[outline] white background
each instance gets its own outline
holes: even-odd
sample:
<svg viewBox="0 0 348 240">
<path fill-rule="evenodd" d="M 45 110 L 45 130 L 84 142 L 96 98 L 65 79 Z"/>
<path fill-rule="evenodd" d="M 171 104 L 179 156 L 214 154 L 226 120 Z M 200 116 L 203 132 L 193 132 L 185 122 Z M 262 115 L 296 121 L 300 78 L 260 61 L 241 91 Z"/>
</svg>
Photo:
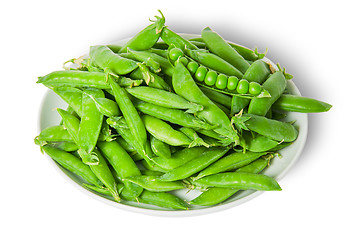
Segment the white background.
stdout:
<svg viewBox="0 0 348 240">
<path fill-rule="evenodd" d="M 347 27 L 348 17 L 344 1 L 196 1 L 156 1 L 152 0 L 142 1 L 33 1 L 3 1 L 0 6 L 0 54 L 1 82 L 0 89 L 1 119 L 0 130 L 1 151 L 0 180 L 1 184 L 0 211 L 0 239 L 117 239 L 297 239 L 347 239 L 347 171 L 348 167 L 347 146 L 347 96 L 348 90 L 347 67 L 348 46 Z M 37 77 L 61 68 L 63 62 L 86 53 L 90 45 L 102 44 L 132 36 L 149 24 L 148 19 L 156 14 L 157 9 L 161 9 L 167 18 L 167 25 L 176 32 L 198 33 L 208 25 L 227 39 L 249 47 L 257 47 L 261 50 L 269 49 L 267 57 L 287 68 L 288 72 L 295 76 L 294 81 L 304 95 L 331 103 L 334 107 L 327 113 L 309 115 L 309 135 L 304 151 L 295 165 L 281 181 L 283 192 L 268 192 L 242 205 L 220 212 L 195 217 L 175 218 L 149 216 L 117 209 L 88 196 L 67 181 L 40 152 L 32 140 L 38 133 L 38 116 L 41 100 L 47 91 L 43 86 L 35 84 Z"/>
</svg>

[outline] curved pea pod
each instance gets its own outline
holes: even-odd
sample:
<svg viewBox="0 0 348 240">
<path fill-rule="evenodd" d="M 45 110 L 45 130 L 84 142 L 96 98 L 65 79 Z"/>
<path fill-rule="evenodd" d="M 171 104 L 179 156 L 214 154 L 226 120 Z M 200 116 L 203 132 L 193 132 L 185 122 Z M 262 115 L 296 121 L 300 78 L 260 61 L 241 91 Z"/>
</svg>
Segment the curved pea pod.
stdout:
<svg viewBox="0 0 348 240">
<path fill-rule="evenodd" d="M 115 53 L 118 53 L 121 49 L 123 47 L 117 44 L 109 44 L 111 45 L 106 45 L 107 47 Z"/>
<path fill-rule="evenodd" d="M 183 200 L 178 197 L 174 196 L 173 194 L 162 192 L 155 192 L 147 191 L 145 190 L 140 196 L 140 202 L 144 203 L 158 206 L 166 208 L 181 210 L 188 210 L 188 206 L 187 205 Z"/>
<path fill-rule="evenodd" d="M 269 64 L 268 64 L 262 60 L 258 60 L 254 62 L 253 62 L 243 75 L 243 79 L 245 79 L 249 81 L 250 82 L 256 82 L 260 84 L 262 84 L 268 77 L 271 73 Z M 232 97 L 231 110 L 231 114 L 233 115 L 239 112 L 249 104 L 250 100 L 251 99 L 234 96 Z"/>
<path fill-rule="evenodd" d="M 154 154 L 160 157 L 169 158 L 171 157 L 171 151 L 169 145 L 163 142 L 152 136 L 151 137 L 151 148 Z"/>
<path fill-rule="evenodd" d="M 198 157 L 205 152 L 208 151 L 207 148 L 203 147 L 194 147 L 192 148 L 185 148 L 176 152 L 172 154 L 171 158 L 167 158 L 159 157 L 153 158 L 153 162 L 156 164 L 155 167 L 160 167 L 162 172 L 168 171 L 176 168 Z"/>
<path fill-rule="evenodd" d="M 42 147 L 43 151 L 47 153 L 51 158 L 57 162 L 62 166 L 71 172 L 81 177 L 88 182 L 97 186 L 101 184 L 99 180 L 87 165 L 86 165 L 78 158 L 71 154 L 59 149 L 53 147 L 48 144 Z"/>
<path fill-rule="evenodd" d="M 191 141 L 186 135 L 178 131 L 173 129 L 170 125 L 159 119 L 148 115 L 143 115 L 142 118 L 143 121 L 147 131 L 153 136 L 160 140 L 161 141 L 166 143 L 172 146 L 185 146 L 190 145 Z"/>
<path fill-rule="evenodd" d="M 151 72 L 145 65 L 146 64 L 138 63 L 139 68 L 142 74 L 144 80 L 146 84 L 150 87 L 156 88 L 159 89 L 163 89 L 167 91 L 170 91 L 171 89 L 169 85 L 163 80 L 163 78 L 158 75 Z"/>
<path fill-rule="evenodd" d="M 211 89 L 204 87 L 200 87 L 200 88 L 204 94 L 208 97 L 213 101 L 217 103 L 221 104 L 226 107 L 230 109 L 231 107 L 231 105 L 232 97 L 220 92 L 215 91 Z"/>
<path fill-rule="evenodd" d="M 114 201 L 120 202 L 120 198 L 117 189 L 117 185 L 115 180 L 111 172 L 105 159 L 104 158 L 96 148 L 94 151 L 97 156 L 99 160 L 99 161 L 98 165 L 91 165 L 90 167 L 93 172 L 98 178 L 106 187 L 112 195 L 112 197 L 116 200 Z"/>
<path fill-rule="evenodd" d="M 79 89 L 74 87 L 55 87 L 51 89 L 64 100 L 80 117 L 82 114 L 82 90 Z"/>
<path fill-rule="evenodd" d="M 298 135 L 298 131 L 294 126 L 289 123 L 279 121 L 256 115 L 250 114 L 244 114 L 242 115 L 248 119 L 244 122 L 247 128 L 255 132 L 274 140 L 278 141 L 290 142 L 295 141 Z"/>
<path fill-rule="evenodd" d="M 120 75 L 124 75 L 129 73 L 138 67 L 136 61 L 130 59 L 124 58 L 117 54 L 116 54 L 110 49 L 106 46 L 100 45 L 96 46 L 92 46 L 91 45 L 89 54 L 91 59 L 92 63 L 101 68 L 105 71 L 107 70 L 112 72 L 113 74 Z"/>
<path fill-rule="evenodd" d="M 164 27 L 162 32 L 161 35 L 162 40 L 169 46 L 172 45 L 183 50 L 188 49 L 192 49 L 197 50 L 198 48 L 198 47 L 194 45 L 194 44 L 172 31 L 166 27 Z"/>
<path fill-rule="evenodd" d="M 277 182 L 272 178 L 268 176 L 264 175 L 251 173 L 241 172 L 227 172 L 225 173 L 220 173 L 205 177 L 195 181 L 193 181 L 201 184 L 212 187 L 228 187 L 236 189 L 245 190 L 251 189 L 255 190 L 264 191 L 279 191 L 282 189 Z"/>
<path fill-rule="evenodd" d="M 231 46 L 218 34 L 210 29 L 208 26 L 207 28 L 203 29 L 201 34 L 204 41 L 208 47 L 209 50 L 223 59 L 231 64 L 239 70 L 240 72 L 245 73 L 248 68 L 249 68 L 250 64 Z"/>
<path fill-rule="evenodd" d="M 90 72 L 84 71 L 68 70 L 63 71 L 58 71 L 52 72 L 42 77 L 39 77 L 37 83 L 41 83 L 48 87 L 90 87 L 102 89 L 109 89 L 110 87 L 107 82 L 105 78 L 105 74 L 100 72 Z"/>
<path fill-rule="evenodd" d="M 145 189 L 149 191 L 156 192 L 164 192 L 176 190 L 185 188 L 185 187 L 183 183 L 179 181 L 175 181 L 171 182 L 161 181 L 158 177 L 154 176 L 132 176 L 134 177 L 129 177 L 124 179 L 124 181 L 128 181 L 138 185 Z"/>
<path fill-rule="evenodd" d="M 221 58 L 211 53 L 200 50 L 194 50 L 186 49 L 185 52 L 189 57 L 207 67 L 221 73 L 225 74 L 229 76 L 235 76 L 238 78 L 242 78 L 243 74 L 237 69 L 229 63 L 224 60 Z"/>
<path fill-rule="evenodd" d="M 310 113 L 325 112 L 330 110 L 332 106 L 330 104 L 310 98 L 306 97 L 292 95 L 286 94 L 284 94 L 280 96 L 280 97 L 272 106 L 272 108 L 279 110 L 281 110 L 293 112 Z"/>
<path fill-rule="evenodd" d="M 82 111 L 81 120 L 79 125 L 78 136 L 78 141 L 80 148 L 84 149 L 89 155 L 95 147 L 98 140 L 99 135 L 101 128 L 103 120 L 103 114 L 99 112 L 93 100 L 88 96 L 91 95 L 96 98 L 103 98 L 104 94 L 101 90 L 97 89 L 85 89 L 83 93 L 82 100 Z"/>
<path fill-rule="evenodd" d="M 98 142 L 98 147 L 111 165 L 119 176 L 123 179 L 132 176 L 136 176 L 141 175 L 141 173 L 137 166 L 132 159 L 128 154 L 115 140 L 111 142 Z M 125 183 L 125 187 L 136 197 L 139 196 L 143 189 L 139 186 L 131 183 Z"/>
<path fill-rule="evenodd" d="M 240 190 L 232 188 L 231 188 L 211 187 L 213 188 L 209 188 L 200 195 L 191 201 L 190 204 L 205 206 L 210 206 L 215 205 L 224 201 L 230 197 L 234 194 Z M 236 172 L 240 172 L 259 173 L 265 168 L 268 166 L 269 160 L 263 159 L 261 158 L 247 165 L 236 170 Z"/>
<path fill-rule="evenodd" d="M 278 146 L 279 142 L 278 142 L 267 137 L 256 133 L 251 133 L 248 131 L 244 131 L 243 134 L 243 138 L 245 142 L 245 148 L 248 150 L 252 152 L 263 152 L 268 151 Z"/>
<path fill-rule="evenodd" d="M 52 147 L 54 147 L 64 151 L 69 152 L 77 151 L 79 148 L 77 144 L 73 142 L 67 142 L 63 141 L 65 142 L 52 142 L 50 143 Z"/>
<path fill-rule="evenodd" d="M 203 106 L 202 106 L 198 104 L 187 101 L 186 99 L 176 94 L 160 89 L 149 87 L 142 87 L 140 86 L 135 88 L 127 89 L 127 92 L 131 94 L 133 96 L 141 100 L 158 105 L 163 107 L 179 109 L 187 109 L 188 114 L 189 113 L 195 113 L 199 111 L 203 110 Z"/>
<path fill-rule="evenodd" d="M 231 143 L 234 142 L 237 144 L 239 142 L 239 138 L 236 132 L 232 128 L 230 121 L 227 115 L 218 107 L 201 91 L 192 78 L 189 72 L 182 63 L 178 62 L 175 67 L 175 70 L 173 76 L 173 83 L 174 91 L 179 95 L 183 97 L 187 100 L 201 105 L 204 107 L 204 110 L 197 113 L 197 117 L 205 120 L 209 123 L 213 125 L 217 125 L 214 131 L 223 136 L 227 137 Z"/>
<path fill-rule="evenodd" d="M 193 129 L 185 127 L 181 127 L 179 130 L 192 140 L 192 141 L 188 147 L 190 148 L 193 147 L 200 146 L 209 147 L 211 146 L 207 143 L 201 138 L 199 136 Z"/>
<path fill-rule="evenodd" d="M 43 141 L 55 142 L 66 141 L 71 142 L 75 141 L 73 139 L 65 127 L 66 126 L 58 125 L 57 126 L 53 126 L 43 129 L 37 137 L 38 140 Z"/>
<path fill-rule="evenodd" d="M 222 172 L 234 170 L 238 168 L 242 167 L 252 162 L 262 156 L 268 153 L 264 152 L 260 153 L 248 152 L 235 152 L 226 156 L 215 162 L 205 169 L 199 173 L 197 177 L 194 178 L 195 180 L 207 176 Z"/>
<path fill-rule="evenodd" d="M 159 64 L 162 72 L 167 75 L 170 76 L 172 76 L 174 68 L 173 67 L 169 61 L 165 58 L 149 51 L 134 51 L 130 49 L 128 49 L 129 53 L 131 53 L 138 61 L 148 63 L 146 62 L 153 61 Z"/>
<path fill-rule="evenodd" d="M 123 46 L 122 47 L 119 52 L 126 52 L 127 48 L 131 48 L 135 50 L 145 50 L 151 48 L 158 40 L 161 34 L 163 27 L 164 27 L 165 19 L 161 11 L 159 11 L 161 15 L 161 17 L 157 16 L 155 16 L 156 19 L 153 24 L 150 25 L 141 31 L 131 39 Z"/>
<path fill-rule="evenodd" d="M 278 71 L 269 76 L 269 77 L 262 85 L 263 88 L 268 91 L 271 96 L 267 98 L 253 98 L 250 102 L 248 109 L 248 113 L 263 116 L 265 116 L 271 107 L 274 102 L 281 96 L 285 89 L 287 84 L 287 81 L 282 71 Z"/>
<path fill-rule="evenodd" d="M 140 148 L 143 150 L 141 150 L 146 156 L 145 147 L 145 146 L 147 142 L 147 135 L 145 127 L 136 109 L 130 99 L 125 90 L 121 88 L 113 76 L 110 76 L 110 82 L 109 80 L 112 90 L 113 94 L 120 109 L 123 115 L 128 126 L 130 131 L 138 143 Z"/>
<path fill-rule="evenodd" d="M 212 148 L 208 150 L 210 151 L 206 151 L 200 156 L 191 160 L 184 164 L 172 170 L 171 170 L 160 177 L 159 178 L 160 180 L 167 181 L 174 181 L 184 179 L 191 176 L 205 168 L 219 159 L 225 154 L 228 152 L 229 148 Z"/>
<path fill-rule="evenodd" d="M 108 117 L 116 116 L 120 115 L 120 111 L 116 102 L 110 99 L 102 97 L 96 98 L 93 95 L 87 94 L 94 102 L 96 106 L 96 107 L 100 113 Z"/>
</svg>

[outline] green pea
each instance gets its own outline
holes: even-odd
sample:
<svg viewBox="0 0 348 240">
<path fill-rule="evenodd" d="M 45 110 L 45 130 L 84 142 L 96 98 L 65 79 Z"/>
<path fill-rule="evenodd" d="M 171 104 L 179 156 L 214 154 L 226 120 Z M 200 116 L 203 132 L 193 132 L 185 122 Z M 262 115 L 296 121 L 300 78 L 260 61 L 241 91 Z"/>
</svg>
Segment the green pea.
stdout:
<svg viewBox="0 0 348 240">
<path fill-rule="evenodd" d="M 191 61 L 186 65 L 188 66 L 186 66 L 188 70 L 189 70 L 191 74 L 194 74 L 197 70 L 199 66 L 199 64 L 197 62 Z"/>
<path fill-rule="evenodd" d="M 217 77 L 217 79 L 215 84 L 216 88 L 223 90 L 221 89 L 226 89 L 228 80 L 227 76 L 223 74 L 219 74 Z"/>
<path fill-rule="evenodd" d="M 253 95 L 257 95 L 261 93 L 262 88 L 260 84 L 256 82 L 251 82 L 249 85 L 249 93 Z"/>
<path fill-rule="evenodd" d="M 169 53 L 169 58 L 173 61 L 175 61 L 179 59 L 179 57 L 180 57 L 184 56 L 184 52 L 179 48 L 174 48 L 170 50 Z"/>
<path fill-rule="evenodd" d="M 215 83 L 217 79 L 217 73 L 215 71 L 211 70 L 209 70 L 206 75 L 205 78 L 204 82 L 209 86 L 211 86 L 215 85 Z"/>
<path fill-rule="evenodd" d="M 238 78 L 234 76 L 230 76 L 228 79 L 227 88 L 229 90 L 235 90 L 238 84 L 239 79 Z"/>
<path fill-rule="evenodd" d="M 207 71 L 208 71 L 206 67 L 202 66 L 199 66 L 195 74 L 195 79 L 198 81 L 203 82 L 207 73 Z"/>
<path fill-rule="evenodd" d="M 183 57 L 181 57 L 179 61 L 185 66 L 187 66 L 189 62 L 187 58 Z"/>
<path fill-rule="evenodd" d="M 239 94 L 244 94 L 248 93 L 249 87 L 249 82 L 247 80 L 243 79 L 241 80 L 240 80 L 238 84 L 236 89 Z"/>
</svg>

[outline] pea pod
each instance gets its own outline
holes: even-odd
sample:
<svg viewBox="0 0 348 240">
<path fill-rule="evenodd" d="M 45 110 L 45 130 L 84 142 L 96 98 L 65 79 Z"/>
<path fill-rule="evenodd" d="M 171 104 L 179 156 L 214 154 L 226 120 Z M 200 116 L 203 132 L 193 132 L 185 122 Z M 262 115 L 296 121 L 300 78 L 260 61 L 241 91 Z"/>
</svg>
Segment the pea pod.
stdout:
<svg viewBox="0 0 348 240">
<path fill-rule="evenodd" d="M 231 64 L 239 70 L 240 72 L 245 73 L 249 67 L 250 65 L 243 57 L 218 34 L 210 29 L 208 26 L 207 28 L 203 29 L 202 32 L 202 37 L 204 41 L 208 47 L 209 50 L 215 54 Z"/>
<path fill-rule="evenodd" d="M 185 188 L 185 187 L 182 182 L 176 181 L 171 182 L 161 181 L 158 177 L 154 176 L 132 176 L 134 177 L 129 177 L 124 180 L 128 181 L 138 185 L 145 189 L 149 191 L 156 192 L 163 192 L 176 190 Z"/>
<path fill-rule="evenodd" d="M 79 89 L 74 87 L 55 87 L 51 89 L 58 95 L 66 102 L 67 102 L 70 107 L 80 116 L 82 115 L 82 90 Z"/>
<path fill-rule="evenodd" d="M 280 110 L 288 111 L 293 112 L 309 113 L 324 112 L 329 111 L 332 106 L 330 104 L 310 98 L 305 97 L 286 94 L 282 94 L 278 100 L 272 105 L 272 108 Z"/>
<path fill-rule="evenodd" d="M 173 45 L 178 48 L 183 49 L 181 50 L 188 49 L 192 49 L 196 50 L 199 48 L 194 45 L 194 44 L 187 40 L 183 38 L 179 35 L 172 31 L 166 27 L 165 27 L 162 32 L 161 37 L 162 39 L 168 46 Z"/>
<path fill-rule="evenodd" d="M 106 46 L 100 45 L 98 46 L 94 46 L 90 47 L 90 51 L 89 53 L 92 63 L 101 68 L 105 71 L 107 70 L 112 72 L 113 74 L 120 75 L 124 75 L 129 73 L 138 67 L 136 61 L 130 59 L 124 58 L 115 53 L 110 49 Z"/>
<path fill-rule="evenodd" d="M 206 206 L 210 206 L 218 204 L 224 201 L 240 190 L 232 188 L 231 188 L 211 187 L 213 188 L 209 188 L 197 197 L 190 202 L 190 204 Z M 261 158 L 247 165 L 236 170 L 236 172 L 244 172 L 255 173 L 255 174 L 260 172 L 265 168 L 266 168 L 269 162 L 269 160 L 263 159 Z"/>
<path fill-rule="evenodd" d="M 193 147 L 200 146 L 210 147 L 210 145 L 208 144 L 201 138 L 199 136 L 193 129 L 185 127 L 181 127 L 179 130 L 192 140 L 192 141 L 189 146 L 189 148 Z"/>
<path fill-rule="evenodd" d="M 170 125 L 159 119 L 148 115 L 143 115 L 142 118 L 143 121 L 147 131 L 152 135 L 161 141 L 166 143 L 172 146 L 186 146 L 190 145 L 191 141 L 186 135 L 178 131 L 173 129 Z"/>
<path fill-rule="evenodd" d="M 248 164 L 262 156 L 268 153 L 264 152 L 260 153 L 248 152 L 234 152 L 224 157 L 212 164 L 208 167 L 199 173 L 197 177 L 193 178 L 195 179 L 199 179 L 203 177 L 211 175 L 222 172 L 234 170 L 238 168 L 242 167 Z"/>
<path fill-rule="evenodd" d="M 228 116 L 219 108 L 201 91 L 192 78 L 188 70 L 184 67 L 182 63 L 178 62 L 175 68 L 175 71 L 173 77 L 173 85 L 175 92 L 179 95 L 183 97 L 187 100 L 201 105 L 204 107 L 204 110 L 197 113 L 198 117 L 205 120 L 209 123 L 213 125 L 217 125 L 214 131 L 222 135 L 227 137 L 232 142 L 238 143 L 239 139 L 238 135 L 236 133 L 232 128 Z"/>
<path fill-rule="evenodd" d="M 215 91 L 211 89 L 204 87 L 200 87 L 200 88 L 204 94 L 208 97 L 213 101 L 223 105 L 228 108 L 229 108 L 230 110 L 231 106 L 232 97 L 220 92 Z"/>
<path fill-rule="evenodd" d="M 57 126 L 53 126 L 43 129 L 37 137 L 38 140 L 43 141 L 48 141 L 57 142 L 64 141 L 73 142 L 73 139 L 65 127 L 66 126 L 58 125 Z"/>
<path fill-rule="evenodd" d="M 163 80 L 163 78 L 158 75 L 151 72 L 144 64 L 140 63 L 138 63 L 139 68 L 142 74 L 142 76 L 146 84 L 150 87 L 152 87 L 158 89 L 162 89 L 168 91 L 170 91 L 171 90 L 169 85 Z"/>
<path fill-rule="evenodd" d="M 122 178 L 141 175 L 140 171 L 137 166 L 132 159 L 127 153 L 115 140 L 111 142 L 99 142 L 98 147 L 111 165 L 119 176 Z M 143 189 L 137 185 L 129 183 L 125 183 L 126 188 L 136 197 L 140 195 Z"/>
<path fill-rule="evenodd" d="M 196 173 L 200 171 L 216 161 L 224 155 L 230 149 L 228 148 L 213 148 L 205 152 L 200 156 L 166 173 L 159 178 L 160 180 L 167 181 L 174 181 L 184 179 L 191 176 Z"/>
<path fill-rule="evenodd" d="M 161 32 L 164 26 L 165 20 L 165 19 L 161 11 L 159 11 L 161 15 L 161 17 L 155 16 L 156 20 L 157 21 L 153 21 L 154 23 L 148 26 L 137 34 L 122 47 L 119 52 L 126 52 L 128 47 L 129 48 L 136 50 L 145 50 L 151 48 L 158 40 L 161 34 Z"/>
<path fill-rule="evenodd" d="M 162 171 L 166 171 L 174 169 L 192 160 L 193 159 L 198 157 L 205 152 L 208 151 L 207 148 L 203 147 L 194 147 L 192 148 L 185 148 L 176 152 L 172 154 L 171 158 L 169 158 L 157 157 L 153 158 L 153 162 L 157 165 L 154 165 L 160 167 Z"/>
<path fill-rule="evenodd" d="M 127 89 L 127 92 L 139 99 L 144 101 L 164 107 L 168 108 L 183 109 L 187 109 L 188 114 L 189 113 L 195 113 L 199 111 L 203 110 L 203 106 L 188 101 L 184 98 L 180 96 L 170 92 L 163 90 L 155 88 L 147 87 L 140 87 L 142 86 L 134 88 Z"/>
<path fill-rule="evenodd" d="M 251 100 L 249 105 L 248 112 L 248 113 L 263 116 L 265 116 L 268 111 L 271 107 L 274 102 L 281 96 L 285 89 L 287 84 L 287 81 L 282 71 L 278 71 L 274 73 L 262 84 L 263 88 L 267 90 L 271 96 L 267 98 L 255 98 Z"/>
<path fill-rule="evenodd" d="M 81 177 L 88 182 L 98 186 L 99 185 L 100 186 L 101 184 L 99 180 L 87 165 L 86 165 L 79 159 L 73 155 L 62 150 L 53 147 L 48 144 L 42 147 L 43 151 L 47 153 L 48 155 L 62 166 L 73 173 Z"/>
<path fill-rule="evenodd" d="M 160 157 L 169 158 L 171 157 L 171 153 L 169 145 L 163 142 L 152 136 L 151 137 L 151 148 L 154 154 Z"/>
<path fill-rule="evenodd" d="M 76 151 L 80 148 L 73 142 L 50 142 L 51 146 L 67 152 L 71 152 Z"/>
<path fill-rule="evenodd" d="M 263 152 L 271 150 L 279 144 L 280 143 L 276 141 L 262 135 L 256 133 L 252 133 L 248 131 L 244 131 L 243 134 L 243 138 L 245 141 L 245 148 L 250 151 L 253 152 Z"/>
<path fill-rule="evenodd" d="M 229 187 L 237 189 L 246 190 L 250 189 L 262 191 L 280 191 L 281 187 L 279 185 L 274 179 L 268 176 L 264 175 L 250 173 L 242 172 L 228 172 L 224 173 L 221 173 L 205 177 L 195 181 L 211 187 Z"/>
<path fill-rule="evenodd" d="M 101 97 L 97 98 L 90 94 L 86 93 L 94 102 L 96 106 L 96 107 L 101 114 L 106 116 L 109 117 L 116 116 L 120 115 L 120 111 L 116 102 L 110 99 L 104 97 L 100 98 Z"/>
</svg>

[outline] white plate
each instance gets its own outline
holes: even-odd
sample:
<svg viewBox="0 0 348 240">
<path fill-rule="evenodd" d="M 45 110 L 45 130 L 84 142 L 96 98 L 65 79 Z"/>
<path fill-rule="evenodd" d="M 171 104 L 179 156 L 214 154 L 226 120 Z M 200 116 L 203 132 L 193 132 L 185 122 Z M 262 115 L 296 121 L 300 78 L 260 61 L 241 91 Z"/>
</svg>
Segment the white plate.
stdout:
<svg viewBox="0 0 348 240">
<path fill-rule="evenodd" d="M 90 191 L 82 186 L 82 179 L 66 170 L 50 158 L 49 158 L 53 165 L 69 182 L 88 195 L 106 203 L 121 209 L 153 215 L 166 216 L 190 216 L 211 213 L 233 207 L 248 201 L 263 193 L 260 191 L 241 191 L 234 195 L 226 201 L 218 205 L 209 207 L 192 206 L 194 209 L 186 210 L 168 210 L 155 206 L 125 201 L 121 203 L 117 203 L 108 198 Z M 296 121 L 294 125 L 299 129 L 299 134 L 297 140 L 291 145 L 285 148 L 280 151 L 282 158 L 276 157 L 273 159 L 270 165 L 263 173 L 264 174 L 274 178 L 278 181 L 282 178 L 296 161 L 302 151 L 306 141 L 308 126 L 308 118 L 307 114 L 301 113 L 288 113 L 285 121 Z M 67 105 L 61 98 L 49 89 L 42 102 L 39 119 L 39 131 L 41 131 L 47 127 L 59 124 L 61 119 L 55 108 L 61 108 L 65 109 Z M 198 191 L 177 190 L 173 192 L 176 195 L 188 201 L 189 201 L 199 195 Z M 292 94 L 300 95 L 299 91 L 291 79 L 288 83 L 288 89 Z M 199 37 L 198 35 L 186 34 L 181 34 L 186 38 L 192 38 Z M 124 44 L 128 39 L 115 42 L 115 44 Z"/>
</svg>

